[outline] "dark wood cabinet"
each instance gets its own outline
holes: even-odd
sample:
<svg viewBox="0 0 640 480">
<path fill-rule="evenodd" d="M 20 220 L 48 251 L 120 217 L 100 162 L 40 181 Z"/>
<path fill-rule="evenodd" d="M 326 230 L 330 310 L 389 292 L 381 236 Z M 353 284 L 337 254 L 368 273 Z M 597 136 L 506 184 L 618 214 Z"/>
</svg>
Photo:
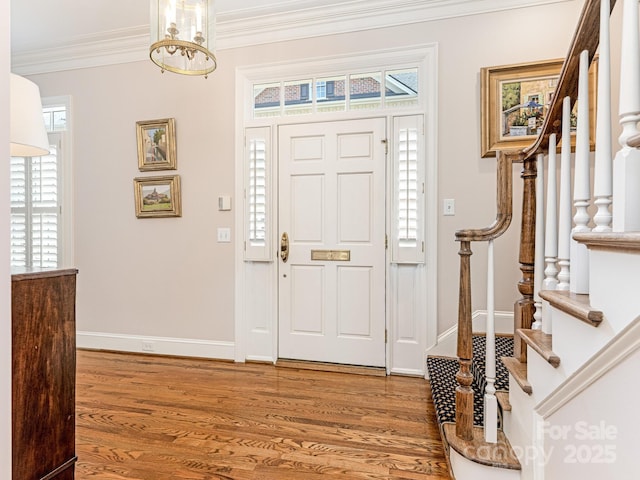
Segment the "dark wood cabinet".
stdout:
<svg viewBox="0 0 640 480">
<path fill-rule="evenodd" d="M 76 362 L 75 311 L 76 269 L 61 270 L 13 272 L 12 280 L 12 480 L 73 480 L 76 459 L 75 450 L 75 382 Z"/>
</svg>

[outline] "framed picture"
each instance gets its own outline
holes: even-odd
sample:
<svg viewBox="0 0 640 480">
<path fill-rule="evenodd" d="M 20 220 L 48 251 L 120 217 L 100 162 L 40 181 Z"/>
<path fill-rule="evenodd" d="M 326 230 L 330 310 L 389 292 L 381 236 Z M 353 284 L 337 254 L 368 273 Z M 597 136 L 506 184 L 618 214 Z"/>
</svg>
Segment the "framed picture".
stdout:
<svg viewBox="0 0 640 480">
<path fill-rule="evenodd" d="M 481 157 L 495 156 L 496 150 L 525 148 L 534 142 L 542 125 L 560 77 L 563 59 L 547 61 L 481 68 Z M 589 72 L 590 128 L 591 150 L 595 149 L 595 122 L 596 100 L 597 58 L 594 59 Z M 575 131 L 576 108 L 572 114 L 572 131 Z M 572 135 L 572 146 L 575 146 L 575 135 Z"/>
<path fill-rule="evenodd" d="M 180 179 L 180 175 L 168 175 L 170 176 L 138 177 L 134 179 L 135 213 L 138 218 L 159 217 L 181 217 L 181 200 Z"/>
<path fill-rule="evenodd" d="M 136 122 L 137 141 L 138 151 L 138 167 L 140 171 L 167 170 L 173 170 L 177 169 L 176 148 L 175 119 L 174 118 Z"/>
</svg>

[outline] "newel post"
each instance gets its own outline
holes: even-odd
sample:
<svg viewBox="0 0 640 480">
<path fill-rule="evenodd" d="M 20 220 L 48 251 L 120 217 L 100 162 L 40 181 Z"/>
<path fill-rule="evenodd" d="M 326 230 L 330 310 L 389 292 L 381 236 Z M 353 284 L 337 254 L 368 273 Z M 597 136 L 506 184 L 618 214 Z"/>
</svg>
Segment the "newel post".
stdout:
<svg viewBox="0 0 640 480">
<path fill-rule="evenodd" d="M 523 192 L 522 215 L 519 260 L 522 277 L 518 284 L 518 289 L 522 297 L 514 304 L 514 333 L 518 328 L 530 329 L 532 324 L 535 311 L 534 298 L 535 238 L 536 212 L 536 179 L 537 175 L 536 156 L 533 155 L 523 160 L 523 169 L 521 175 L 524 184 Z M 514 357 L 522 362 L 526 362 L 526 344 L 516 336 L 514 343 Z"/>
<path fill-rule="evenodd" d="M 473 377 L 471 372 L 472 352 L 471 286 L 470 277 L 470 257 L 472 253 L 470 246 L 470 241 L 461 241 L 459 253 L 460 257 L 460 275 L 457 354 L 459 359 L 459 370 L 456 375 L 458 385 L 456 389 L 456 434 L 460 439 L 469 440 L 473 439 L 473 391 L 471 387 Z"/>
</svg>

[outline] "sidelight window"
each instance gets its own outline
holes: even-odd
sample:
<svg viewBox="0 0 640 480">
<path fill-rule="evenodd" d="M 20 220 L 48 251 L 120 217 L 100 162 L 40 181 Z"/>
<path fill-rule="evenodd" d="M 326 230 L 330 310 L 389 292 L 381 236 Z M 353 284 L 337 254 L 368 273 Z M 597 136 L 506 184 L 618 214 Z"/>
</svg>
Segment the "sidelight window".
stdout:
<svg viewBox="0 0 640 480">
<path fill-rule="evenodd" d="M 419 115 L 394 117 L 393 122 L 394 141 L 393 145 L 394 155 L 394 213 L 395 231 L 393 237 L 393 260 L 399 263 L 420 263 L 424 261 L 424 219 L 425 197 L 425 162 L 423 116 Z"/>
<path fill-rule="evenodd" d="M 269 260 L 270 256 L 269 249 L 269 203 L 271 195 L 270 190 L 270 127 L 246 128 L 245 155 L 245 260 Z"/>
</svg>

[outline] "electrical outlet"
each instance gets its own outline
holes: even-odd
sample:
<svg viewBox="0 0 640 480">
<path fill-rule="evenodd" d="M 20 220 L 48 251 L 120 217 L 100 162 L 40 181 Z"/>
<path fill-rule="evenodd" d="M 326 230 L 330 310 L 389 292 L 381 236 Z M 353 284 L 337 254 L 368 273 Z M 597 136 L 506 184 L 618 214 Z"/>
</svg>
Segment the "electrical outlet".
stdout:
<svg viewBox="0 0 640 480">
<path fill-rule="evenodd" d="M 154 342 L 146 340 L 143 340 L 142 343 L 142 351 L 149 352 L 154 352 L 155 350 Z"/>
<path fill-rule="evenodd" d="M 217 229 L 217 241 L 220 243 L 227 243 L 231 242 L 231 229 L 227 227 L 222 227 Z"/>
</svg>

